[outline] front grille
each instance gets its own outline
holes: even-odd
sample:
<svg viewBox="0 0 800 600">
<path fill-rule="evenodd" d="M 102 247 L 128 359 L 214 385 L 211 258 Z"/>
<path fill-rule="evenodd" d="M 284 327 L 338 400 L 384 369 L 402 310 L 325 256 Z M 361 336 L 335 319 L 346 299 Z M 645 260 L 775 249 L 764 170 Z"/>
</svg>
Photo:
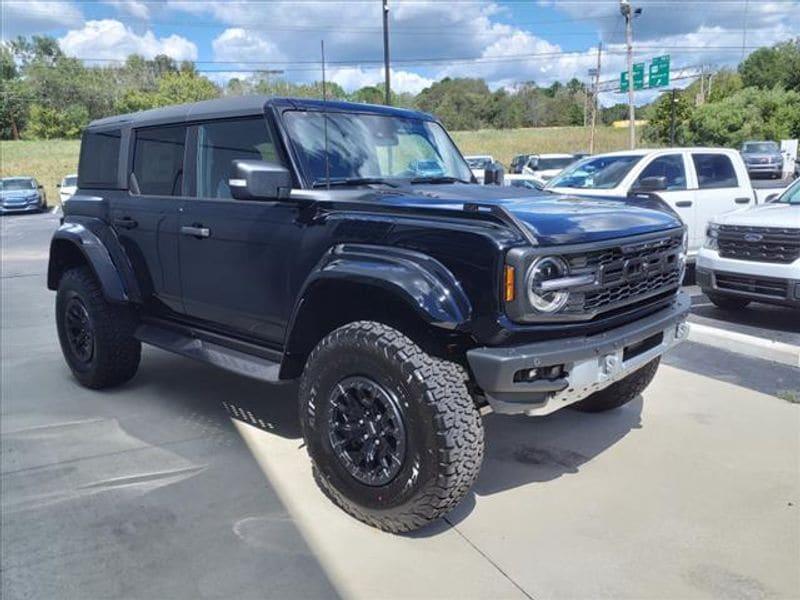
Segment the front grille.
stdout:
<svg viewBox="0 0 800 600">
<path fill-rule="evenodd" d="M 716 287 L 720 289 L 757 294 L 774 298 L 785 299 L 787 296 L 787 281 L 780 279 L 762 277 L 746 276 L 735 274 L 720 272 L 715 272 Z"/>
<path fill-rule="evenodd" d="M 721 225 L 718 234 L 719 252 L 722 257 L 742 260 L 777 263 L 790 263 L 800 258 L 800 229 L 794 228 L 753 227 L 749 226 Z"/>
<path fill-rule="evenodd" d="M 565 312 L 586 315 L 590 317 L 624 306 L 634 308 L 654 297 L 676 289 L 680 286 L 683 270 L 683 262 L 680 257 L 682 249 L 682 231 L 630 244 L 623 242 L 614 246 L 566 257 L 570 266 L 570 273 L 577 275 L 591 273 L 595 275 L 594 284 L 572 294 Z"/>
</svg>

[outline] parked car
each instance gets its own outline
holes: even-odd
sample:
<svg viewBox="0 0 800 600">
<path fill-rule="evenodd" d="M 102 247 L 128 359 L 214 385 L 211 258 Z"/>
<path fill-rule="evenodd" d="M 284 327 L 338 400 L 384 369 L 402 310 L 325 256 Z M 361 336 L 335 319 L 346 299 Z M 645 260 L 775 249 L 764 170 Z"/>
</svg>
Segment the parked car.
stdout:
<svg viewBox="0 0 800 600">
<path fill-rule="evenodd" d="M 47 202 L 45 189 L 32 177 L 21 176 L 17 177 L 8 177 L 0 179 L 0 214 L 24 212 L 39 212 L 47 210 Z"/>
<path fill-rule="evenodd" d="M 514 173 L 504 175 L 503 180 L 503 184 L 507 186 L 532 190 L 541 191 L 544 187 L 544 183 L 537 178 L 530 175 L 520 174 L 512 174 Z"/>
<path fill-rule="evenodd" d="M 521 174 L 524 167 L 532 155 L 530 154 L 519 154 L 514 156 L 511 162 L 509 172 L 511 174 Z"/>
<path fill-rule="evenodd" d="M 569 167 L 549 182 L 545 189 L 552 192 L 592 196 L 625 197 L 639 193 L 657 193 L 670 207 L 676 211 L 687 225 L 689 233 L 689 257 L 692 262 L 704 240 L 707 225 L 711 218 L 730 211 L 754 205 L 757 201 L 741 156 L 735 150 L 715 148 L 674 148 L 655 150 L 628 150 L 588 157 Z"/>
<path fill-rule="evenodd" d="M 780 147 L 776 142 L 770 141 L 748 141 L 743 143 L 741 150 L 741 154 L 748 172 L 750 176 L 763 175 L 773 178 L 779 178 L 783 177 L 783 157 Z"/>
<path fill-rule="evenodd" d="M 77 174 L 72 174 L 64 177 L 61 182 L 57 186 L 59 189 L 59 198 L 62 203 L 69 199 L 75 192 L 77 188 Z"/>
<path fill-rule="evenodd" d="M 571 154 L 535 154 L 530 156 L 529 160 L 522 169 L 522 173 L 532 175 L 544 183 L 545 183 L 564 169 L 575 162 L 575 157 Z"/>
<path fill-rule="evenodd" d="M 464 157 L 470 169 L 472 174 L 478 182 L 483 182 L 485 169 L 489 168 L 495 163 L 494 158 L 490 155 L 475 155 Z"/>
<path fill-rule="evenodd" d="M 778 304 L 800 308 L 800 179 L 778 197 L 763 205 L 716 217 L 709 223 L 705 244 L 697 256 L 696 275 L 697 283 L 713 303 L 723 309 L 743 309 L 752 301 Z"/>
<path fill-rule="evenodd" d="M 687 336 L 688 298 L 681 290 L 687 236 L 679 218 L 659 202 L 560 197 L 503 186 L 474 184 L 467 164 L 437 119 L 422 113 L 382 106 L 249 96 L 152 110 L 94 121 L 83 132 L 77 192 L 64 206 L 64 221 L 51 240 L 47 286 L 56 293 L 56 324 L 63 355 L 77 381 L 96 390 L 126 383 L 138 370 L 142 342 L 266 381 L 299 380 L 299 418 L 316 481 L 333 502 L 364 523 L 392 532 L 411 531 L 445 514 L 467 493 L 479 472 L 485 447 L 480 408 L 511 414 L 544 415 L 569 405 L 590 413 L 614 409 L 638 397 L 654 377 L 662 354 Z M 420 177 L 408 166 L 435 154 L 444 169 L 443 175 Z"/>
</svg>

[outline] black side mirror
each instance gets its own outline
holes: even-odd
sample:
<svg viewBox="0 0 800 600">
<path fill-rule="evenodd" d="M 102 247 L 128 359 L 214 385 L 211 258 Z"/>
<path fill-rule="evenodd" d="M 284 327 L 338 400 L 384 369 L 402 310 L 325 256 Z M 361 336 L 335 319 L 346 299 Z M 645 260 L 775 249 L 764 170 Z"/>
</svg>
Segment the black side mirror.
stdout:
<svg viewBox="0 0 800 600">
<path fill-rule="evenodd" d="M 636 191 L 643 191 L 647 192 L 652 191 L 662 191 L 667 189 L 667 178 L 664 176 L 652 176 L 641 179 L 636 187 Z"/>
<path fill-rule="evenodd" d="M 232 197 L 239 200 L 268 200 L 285 199 L 290 196 L 292 185 L 291 173 L 283 166 L 276 163 L 260 160 L 233 160 L 232 165 L 232 175 L 228 182 Z"/>
<path fill-rule="evenodd" d="M 37 189 L 41 190 L 44 189 L 44 186 L 40 184 L 38 186 L 37 184 Z"/>
<path fill-rule="evenodd" d="M 484 169 L 484 185 L 502 185 L 504 176 L 504 168 L 499 162 L 495 162 Z"/>
<path fill-rule="evenodd" d="M 770 203 L 774 201 L 778 198 L 780 194 L 778 193 L 772 193 L 767 196 L 764 201 L 766 203 Z"/>
</svg>

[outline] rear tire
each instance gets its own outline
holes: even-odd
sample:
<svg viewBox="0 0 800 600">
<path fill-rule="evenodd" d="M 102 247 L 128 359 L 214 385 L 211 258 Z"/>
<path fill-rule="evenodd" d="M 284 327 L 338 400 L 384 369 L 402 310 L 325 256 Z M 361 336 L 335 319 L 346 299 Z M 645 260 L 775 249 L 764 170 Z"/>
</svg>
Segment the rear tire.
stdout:
<svg viewBox="0 0 800 600">
<path fill-rule="evenodd" d="M 141 344 L 133 335 L 136 325 L 135 313 L 129 305 L 109 303 L 103 295 L 102 290 L 90 268 L 85 266 L 66 270 L 59 283 L 56 301 L 56 321 L 60 344 L 66 361 L 76 379 L 85 387 L 99 389 L 119 385 L 131 379 L 137 371 L 141 353 Z"/>
<path fill-rule="evenodd" d="M 484 452 L 484 436 L 481 418 L 466 387 L 467 375 L 459 365 L 427 355 L 410 339 L 395 329 L 376 322 L 361 321 L 348 324 L 334 331 L 321 341 L 310 355 L 301 379 L 299 394 L 301 424 L 315 479 L 321 489 L 335 504 L 360 521 L 382 530 L 397 533 L 415 530 L 446 514 L 464 497 L 478 476 Z"/>
<path fill-rule="evenodd" d="M 606 388 L 594 393 L 583 400 L 572 405 L 574 409 L 583 412 L 592 413 L 603 412 L 623 406 L 641 394 L 652 381 L 657 371 L 660 361 L 660 357 L 651 361 L 636 371 Z"/>
<path fill-rule="evenodd" d="M 732 296 L 721 295 L 714 293 L 706 293 L 711 302 L 719 308 L 726 310 L 741 310 L 747 307 L 751 302 L 749 299 Z"/>
</svg>

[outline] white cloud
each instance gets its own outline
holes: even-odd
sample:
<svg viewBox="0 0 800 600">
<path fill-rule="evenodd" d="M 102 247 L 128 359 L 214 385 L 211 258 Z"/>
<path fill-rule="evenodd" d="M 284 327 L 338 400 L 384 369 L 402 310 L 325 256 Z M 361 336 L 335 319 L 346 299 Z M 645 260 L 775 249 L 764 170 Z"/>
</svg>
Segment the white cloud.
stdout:
<svg viewBox="0 0 800 600">
<path fill-rule="evenodd" d="M 384 68 L 368 69 L 347 67 L 330 69 L 329 78 L 347 91 L 352 91 L 367 86 L 374 86 L 384 82 Z M 390 69 L 391 78 L 390 82 L 391 88 L 394 92 L 401 93 L 407 92 L 416 94 L 433 84 L 434 80 L 409 71 Z"/>
<path fill-rule="evenodd" d="M 83 14 L 76 4 L 72 2 L 56 2 L 37 0 L 3 0 L 0 4 L 0 19 L 2 23 L 2 39 L 10 39 L 18 35 L 39 34 L 55 29 L 79 26 L 83 21 Z"/>
<path fill-rule="evenodd" d="M 211 42 L 215 60 L 232 62 L 237 61 L 257 61 L 284 60 L 283 56 L 274 43 L 257 33 L 241 28 L 228 28 Z"/>
<path fill-rule="evenodd" d="M 120 12 L 138 19 L 147 20 L 150 18 L 150 9 L 146 3 L 138 0 L 104 0 L 104 3 L 113 6 Z"/>
<path fill-rule="evenodd" d="M 59 40 L 60 46 L 66 55 L 87 58 L 110 59 L 124 59 L 131 54 L 138 54 L 150 59 L 159 54 L 165 54 L 178 61 L 185 60 L 196 60 L 198 53 L 196 45 L 192 42 L 175 34 L 158 39 L 151 30 L 139 35 L 119 21 L 111 19 L 87 21 L 82 29 L 70 31 Z"/>
</svg>

